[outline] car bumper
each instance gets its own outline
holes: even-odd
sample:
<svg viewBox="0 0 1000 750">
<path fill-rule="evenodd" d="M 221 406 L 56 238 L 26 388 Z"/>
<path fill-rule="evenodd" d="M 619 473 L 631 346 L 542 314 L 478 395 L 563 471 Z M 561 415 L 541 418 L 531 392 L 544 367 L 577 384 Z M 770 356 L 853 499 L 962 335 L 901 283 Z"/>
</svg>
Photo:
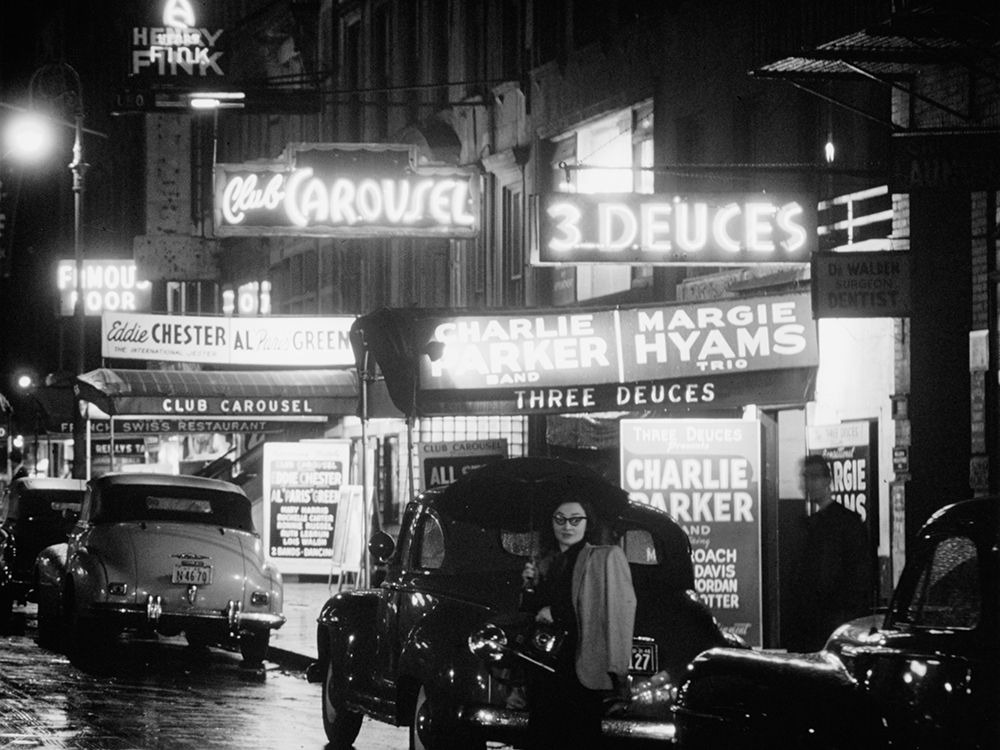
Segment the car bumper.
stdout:
<svg viewBox="0 0 1000 750">
<path fill-rule="evenodd" d="M 602 732 L 605 737 L 620 740 L 674 742 L 675 726 L 672 721 L 639 720 L 626 717 L 607 717 L 602 720 Z M 464 707 L 460 713 L 460 721 L 490 731 L 506 734 L 519 734 L 527 730 L 528 715 L 526 711 L 502 708 L 493 706 Z"/>
<path fill-rule="evenodd" d="M 154 596 L 143 604 L 119 603 L 93 603 L 86 609 L 89 617 L 114 623 L 123 629 L 183 630 L 191 628 L 236 632 L 249 629 L 278 629 L 285 623 L 286 619 L 282 614 L 265 612 L 245 612 L 237 605 L 232 604 L 225 610 L 190 609 L 181 611 L 163 609 Z"/>
</svg>

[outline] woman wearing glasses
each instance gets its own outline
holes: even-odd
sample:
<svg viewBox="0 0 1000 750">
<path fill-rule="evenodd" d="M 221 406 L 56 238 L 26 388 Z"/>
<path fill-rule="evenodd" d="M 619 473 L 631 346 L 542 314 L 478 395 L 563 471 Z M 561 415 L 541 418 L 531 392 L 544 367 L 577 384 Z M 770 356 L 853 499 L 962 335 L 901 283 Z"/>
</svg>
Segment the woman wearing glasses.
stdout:
<svg viewBox="0 0 1000 750">
<path fill-rule="evenodd" d="M 535 612 L 535 621 L 554 624 L 566 631 L 566 638 L 556 658 L 555 673 L 532 668 L 528 674 L 529 748 L 600 748 L 604 698 L 624 693 L 630 660 L 636 601 L 627 560 L 621 546 L 596 544 L 597 522 L 592 506 L 585 498 L 561 501 L 540 534 L 543 554 L 537 564 L 529 560 L 523 572 L 524 590 L 522 609 Z"/>
</svg>

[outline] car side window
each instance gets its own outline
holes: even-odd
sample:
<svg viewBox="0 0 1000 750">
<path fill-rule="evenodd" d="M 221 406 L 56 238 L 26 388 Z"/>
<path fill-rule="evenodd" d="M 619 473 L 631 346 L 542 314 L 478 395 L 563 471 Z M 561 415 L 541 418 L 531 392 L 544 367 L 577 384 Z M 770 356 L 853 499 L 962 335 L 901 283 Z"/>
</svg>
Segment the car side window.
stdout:
<svg viewBox="0 0 1000 750">
<path fill-rule="evenodd" d="M 976 545 L 967 537 L 957 536 L 942 540 L 935 547 L 919 576 L 911 600 L 905 610 L 906 620 L 915 626 L 970 629 L 978 626 L 981 610 L 980 577 Z"/>
<path fill-rule="evenodd" d="M 645 529 L 628 529 L 623 536 L 620 543 L 630 564 L 639 565 L 657 565 L 659 561 L 654 538 L 651 532 Z"/>
<path fill-rule="evenodd" d="M 437 569 L 441 567 L 444 559 L 445 551 L 443 530 L 439 518 L 429 513 L 424 515 L 420 525 L 418 544 L 418 553 L 419 567 L 423 569 Z"/>
</svg>

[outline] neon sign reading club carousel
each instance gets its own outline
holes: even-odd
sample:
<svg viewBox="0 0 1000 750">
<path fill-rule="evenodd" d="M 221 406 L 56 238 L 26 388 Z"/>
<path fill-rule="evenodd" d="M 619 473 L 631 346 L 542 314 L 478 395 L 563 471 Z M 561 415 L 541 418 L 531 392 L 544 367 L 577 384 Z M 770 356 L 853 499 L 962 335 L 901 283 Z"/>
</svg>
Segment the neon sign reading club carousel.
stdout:
<svg viewBox="0 0 1000 750">
<path fill-rule="evenodd" d="M 478 232 L 478 180 L 472 171 L 449 168 L 417 168 L 412 157 L 403 169 L 392 168 L 398 163 L 386 158 L 386 166 L 344 168 L 348 160 L 312 158 L 308 166 L 298 163 L 299 155 L 308 150 L 325 154 L 336 153 L 340 147 L 347 153 L 370 149 L 367 153 L 376 155 L 411 150 L 406 146 L 309 144 L 287 149 L 287 158 L 270 164 L 216 164 L 215 185 L 216 234 L 223 236 L 300 235 L 350 237 L 395 236 L 428 237 L 472 237 Z"/>
</svg>

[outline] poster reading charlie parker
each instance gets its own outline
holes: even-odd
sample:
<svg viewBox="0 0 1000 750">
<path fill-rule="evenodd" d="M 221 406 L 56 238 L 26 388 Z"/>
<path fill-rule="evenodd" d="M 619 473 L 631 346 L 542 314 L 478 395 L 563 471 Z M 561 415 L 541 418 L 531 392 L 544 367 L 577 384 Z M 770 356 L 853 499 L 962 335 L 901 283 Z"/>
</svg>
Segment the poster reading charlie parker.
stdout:
<svg viewBox="0 0 1000 750">
<path fill-rule="evenodd" d="M 691 541 L 696 591 L 726 631 L 734 633 L 753 646 L 762 646 L 762 610 L 760 544 L 760 428 L 757 422 L 729 419 L 639 419 L 620 422 L 621 482 L 630 497 L 668 512 L 682 527 Z"/>
</svg>

